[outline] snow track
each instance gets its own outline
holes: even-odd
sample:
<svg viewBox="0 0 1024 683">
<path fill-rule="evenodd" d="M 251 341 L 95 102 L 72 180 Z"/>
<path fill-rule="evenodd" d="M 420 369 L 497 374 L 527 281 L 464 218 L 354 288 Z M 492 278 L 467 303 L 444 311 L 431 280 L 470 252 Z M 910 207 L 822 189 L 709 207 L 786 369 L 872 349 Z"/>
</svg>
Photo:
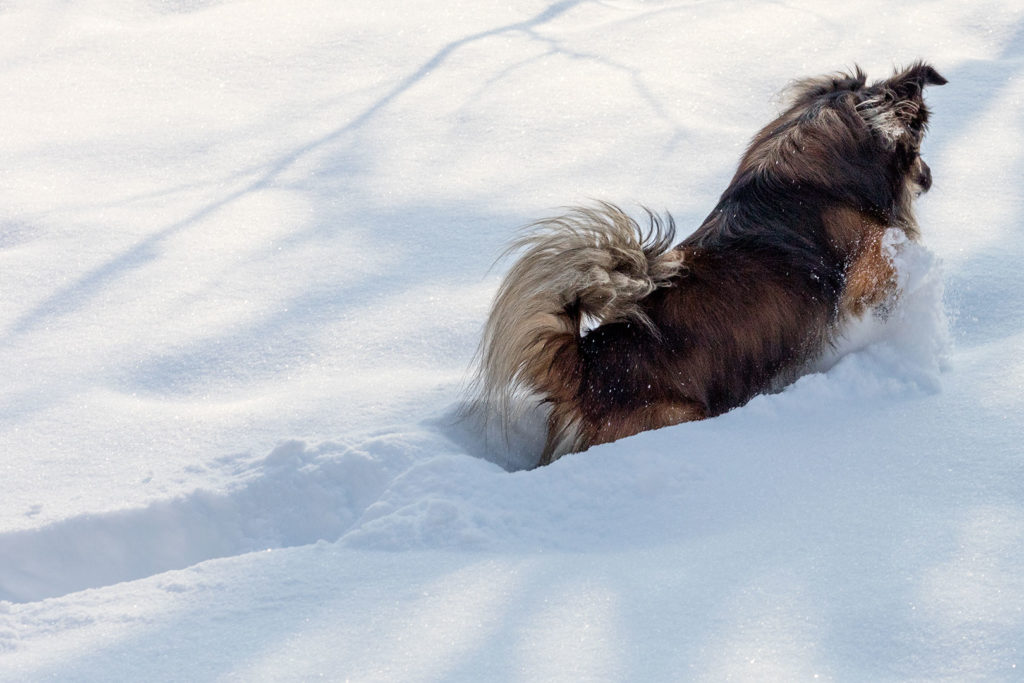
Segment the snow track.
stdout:
<svg viewBox="0 0 1024 683">
<path fill-rule="evenodd" d="M 406 456 L 416 453 L 407 436 L 392 435 L 373 438 L 352 448 L 328 443 L 311 449 L 298 440 L 280 444 L 261 462 L 253 465 L 246 481 L 234 489 L 221 493 L 201 489 L 180 498 L 155 502 L 145 507 L 72 517 L 44 527 L 0 535 L 0 601 L 29 602 L 136 579 L 184 567 L 206 560 L 273 548 L 297 546 L 340 537 L 380 495 Z M 380 457 L 392 451 L 393 457 Z"/>
</svg>

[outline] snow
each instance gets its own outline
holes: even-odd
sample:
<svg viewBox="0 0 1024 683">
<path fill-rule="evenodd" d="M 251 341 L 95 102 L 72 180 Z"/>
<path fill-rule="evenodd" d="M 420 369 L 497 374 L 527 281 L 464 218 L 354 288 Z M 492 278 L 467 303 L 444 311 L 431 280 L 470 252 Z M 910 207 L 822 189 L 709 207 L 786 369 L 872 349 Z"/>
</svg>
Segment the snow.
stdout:
<svg viewBox="0 0 1024 683">
<path fill-rule="evenodd" d="M 0 680 L 749 680 L 1015 680 L 1024 668 L 1024 320 L 1021 176 L 1024 164 L 1024 10 L 1015 2 L 864 3 L 643 1 L 475 3 L 175 1 L 5 3 L 0 10 L 0 149 L 4 162 L 0 215 Z M 861 64 L 873 79 L 917 58 L 927 58 L 951 82 L 927 93 L 934 117 L 924 150 L 935 184 L 917 206 L 925 244 L 892 244 L 907 292 L 891 321 L 866 320 L 812 375 L 716 419 L 648 432 L 528 471 L 526 451 L 538 436 L 527 420 L 509 444 L 454 417 L 484 317 L 506 263 L 491 264 L 518 226 L 592 197 L 671 210 L 683 232 L 695 228 L 724 187 L 747 140 L 778 108 L 777 93 L 789 80 Z"/>
</svg>

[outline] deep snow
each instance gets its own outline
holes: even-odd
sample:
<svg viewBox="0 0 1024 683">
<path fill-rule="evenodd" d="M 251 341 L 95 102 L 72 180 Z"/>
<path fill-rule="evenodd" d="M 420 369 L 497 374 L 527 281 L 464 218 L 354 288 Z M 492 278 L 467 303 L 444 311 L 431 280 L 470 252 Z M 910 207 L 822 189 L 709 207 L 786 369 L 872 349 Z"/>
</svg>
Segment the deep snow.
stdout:
<svg viewBox="0 0 1024 683">
<path fill-rule="evenodd" d="M 485 8 L 478 3 L 133 1 L 89 0 L 77 3 L 7 3 L 0 8 L 2 182 L 0 186 L 0 447 L 0 680 L 280 680 L 322 677 L 341 680 L 1018 679 L 1024 666 L 1024 304 L 1021 245 L 1024 118 L 1024 10 L 1016 2 L 526 2 Z M 452 419 L 487 307 L 506 263 L 488 269 L 517 226 L 589 197 L 669 209 L 685 233 L 713 206 L 749 137 L 777 111 L 776 93 L 791 79 L 861 64 L 873 79 L 922 56 L 951 81 L 927 93 L 934 117 L 924 151 L 936 183 L 918 205 L 925 246 L 896 246 L 907 290 L 896 316 L 885 325 L 869 319 L 812 375 L 717 419 L 646 433 L 525 472 L 524 433 L 509 448 Z"/>
</svg>

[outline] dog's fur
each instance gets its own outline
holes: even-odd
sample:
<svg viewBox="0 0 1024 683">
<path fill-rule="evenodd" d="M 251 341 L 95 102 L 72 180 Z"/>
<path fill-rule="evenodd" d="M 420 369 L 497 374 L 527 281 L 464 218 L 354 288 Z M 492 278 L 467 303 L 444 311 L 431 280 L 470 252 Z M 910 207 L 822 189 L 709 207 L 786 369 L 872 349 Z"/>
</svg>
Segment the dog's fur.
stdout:
<svg viewBox="0 0 1024 683">
<path fill-rule="evenodd" d="M 928 118 L 922 88 L 947 82 L 931 66 L 920 62 L 868 87 L 862 70 L 796 82 L 783 113 L 754 137 L 727 189 L 701 227 L 673 248 L 674 220 L 647 212 L 646 228 L 612 204 L 572 209 L 565 215 L 536 223 L 511 248 L 522 252 L 499 289 L 481 342 L 477 405 L 508 424 L 522 398 L 535 397 L 549 405 L 548 436 L 539 464 L 547 464 L 562 455 L 650 429 L 718 415 L 794 378 L 800 367 L 820 354 L 833 339 L 842 320 L 891 303 L 896 294 L 895 269 L 882 244 L 885 230 L 896 227 L 913 240 L 919 235 L 911 201 L 931 186 L 930 171 L 918 154 Z"/>
</svg>

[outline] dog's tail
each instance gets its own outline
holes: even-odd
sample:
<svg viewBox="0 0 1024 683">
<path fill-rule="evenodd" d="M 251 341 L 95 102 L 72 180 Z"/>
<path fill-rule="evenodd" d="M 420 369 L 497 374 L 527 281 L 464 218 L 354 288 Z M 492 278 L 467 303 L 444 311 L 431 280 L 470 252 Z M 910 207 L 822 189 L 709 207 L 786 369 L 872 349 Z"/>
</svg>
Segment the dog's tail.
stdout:
<svg viewBox="0 0 1024 683">
<path fill-rule="evenodd" d="M 648 224 L 645 228 L 613 204 L 601 203 L 591 208 L 572 208 L 564 215 L 532 224 L 506 251 L 521 253 L 498 290 L 481 341 L 477 379 L 478 404 L 507 429 L 529 396 L 553 403 L 544 462 L 580 447 L 578 425 L 573 423 L 571 407 L 580 389 L 582 359 L 577 352 L 583 325 L 594 327 L 611 322 L 632 321 L 657 331 L 638 303 L 658 287 L 666 285 L 681 267 L 681 252 L 670 251 L 676 230 L 670 214 L 664 220 L 646 208 Z"/>
</svg>

